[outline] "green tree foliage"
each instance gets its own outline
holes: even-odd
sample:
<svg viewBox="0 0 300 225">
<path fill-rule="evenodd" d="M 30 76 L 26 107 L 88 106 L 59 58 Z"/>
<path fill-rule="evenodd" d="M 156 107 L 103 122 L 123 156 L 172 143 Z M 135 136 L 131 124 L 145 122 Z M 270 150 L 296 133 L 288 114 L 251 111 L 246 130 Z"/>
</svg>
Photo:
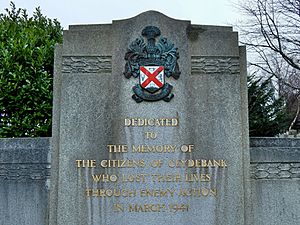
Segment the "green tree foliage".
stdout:
<svg viewBox="0 0 300 225">
<path fill-rule="evenodd" d="M 262 79 L 255 79 L 253 75 L 248 77 L 248 96 L 249 104 L 248 102 L 249 116 L 249 132 L 250 136 L 257 137 L 259 136 L 270 137 L 274 136 L 287 130 L 289 122 L 289 118 L 288 114 L 285 109 L 285 105 L 282 98 L 276 98 L 275 93 L 275 89 L 272 84 L 270 79 L 262 81 Z"/>
<path fill-rule="evenodd" d="M 43 16 L 39 8 L 36 9 L 32 17 L 29 17 L 25 9 L 16 9 L 15 5 L 11 2 L 11 7 L 4 14 L 0 14 L 0 137 L 23 137 L 46 136 L 51 136 L 52 98 L 52 90 L 53 68 L 54 46 L 57 43 L 62 42 L 62 28 L 57 20 L 52 20 Z"/>
</svg>

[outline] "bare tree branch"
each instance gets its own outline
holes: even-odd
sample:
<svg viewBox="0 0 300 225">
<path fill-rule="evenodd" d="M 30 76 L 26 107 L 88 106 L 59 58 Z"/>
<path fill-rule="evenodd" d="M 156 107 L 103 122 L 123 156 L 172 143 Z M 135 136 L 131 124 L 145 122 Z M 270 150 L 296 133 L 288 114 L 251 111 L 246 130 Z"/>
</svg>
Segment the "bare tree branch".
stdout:
<svg viewBox="0 0 300 225">
<path fill-rule="evenodd" d="M 275 79 L 277 83 L 275 86 L 278 87 L 278 93 L 286 99 L 287 105 L 294 114 L 296 119 L 299 118 L 300 108 L 298 99 L 300 95 L 300 0 L 244 0 L 239 6 L 241 10 L 248 18 L 242 21 L 238 27 L 241 34 L 242 39 L 241 43 L 247 46 L 248 51 L 252 52 L 251 57 L 250 68 L 255 67 L 260 75 L 268 79 Z M 291 126 L 295 123 L 294 121 Z"/>
</svg>

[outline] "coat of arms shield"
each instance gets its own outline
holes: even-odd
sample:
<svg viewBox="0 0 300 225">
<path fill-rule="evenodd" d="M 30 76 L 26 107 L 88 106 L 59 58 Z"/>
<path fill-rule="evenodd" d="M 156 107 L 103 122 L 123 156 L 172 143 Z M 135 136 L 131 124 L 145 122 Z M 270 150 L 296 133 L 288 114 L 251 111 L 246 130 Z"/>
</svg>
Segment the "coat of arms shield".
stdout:
<svg viewBox="0 0 300 225">
<path fill-rule="evenodd" d="M 172 92 L 173 86 L 166 82 L 166 78 L 174 77 L 174 79 L 178 79 L 180 75 L 179 67 L 177 61 L 179 55 L 177 50 L 172 43 L 165 38 L 160 38 L 157 44 L 156 39 L 161 33 L 158 27 L 152 26 L 148 26 L 143 29 L 142 34 L 148 41 L 147 45 L 144 41 L 144 38 L 138 38 L 130 44 L 125 56 L 126 61 L 124 74 L 126 78 L 130 78 L 132 76 L 136 78 L 139 77 L 139 84 L 135 85 L 132 89 L 134 93 L 132 97 L 137 103 L 144 101 L 155 101 L 162 100 L 169 102 L 174 96 Z"/>
<path fill-rule="evenodd" d="M 140 66 L 140 83 L 141 87 L 151 93 L 154 93 L 163 87 L 165 82 L 164 69 L 164 67 L 162 66 Z"/>
</svg>

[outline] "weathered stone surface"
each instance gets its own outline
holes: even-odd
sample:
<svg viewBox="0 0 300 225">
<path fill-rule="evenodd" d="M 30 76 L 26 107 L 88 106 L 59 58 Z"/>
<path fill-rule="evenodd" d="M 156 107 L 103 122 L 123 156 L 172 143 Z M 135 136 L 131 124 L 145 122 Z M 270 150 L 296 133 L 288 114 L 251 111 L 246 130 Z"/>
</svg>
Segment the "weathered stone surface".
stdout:
<svg viewBox="0 0 300 225">
<path fill-rule="evenodd" d="M 225 74 L 223 73 L 232 74 L 239 74 L 240 72 L 240 65 L 239 58 L 237 57 L 222 57 L 218 56 L 213 57 L 205 56 L 192 56 L 191 61 L 191 74 L 193 75 L 200 74 L 198 75 L 205 74 Z"/>
<path fill-rule="evenodd" d="M 300 144 L 300 139 L 298 138 L 283 138 L 265 137 L 257 137 L 259 138 L 252 137 L 251 140 L 250 145 L 254 152 L 254 148 L 259 147 L 264 147 L 275 148 L 277 147 L 285 149 L 288 148 L 290 153 L 295 152 L 299 152 Z M 277 151 L 275 150 L 271 149 L 274 151 Z M 296 149 L 291 149 L 294 148 Z"/>
<path fill-rule="evenodd" d="M 276 179 L 269 179 L 267 180 L 252 180 L 252 193 L 253 215 L 254 216 L 253 225 L 278 225 L 282 224 L 289 225 L 295 225 L 299 224 L 300 218 L 300 210 L 298 206 L 300 205 L 300 200 L 299 196 L 300 190 L 300 180 L 294 179 L 290 179 L 288 180 L 284 179 L 280 180 Z"/>
<path fill-rule="evenodd" d="M 24 138 L 12 139 L 6 138 L 8 139 L 1 139 L 0 144 L 0 181 L 11 180 L 19 181 L 38 180 L 45 180 L 50 177 L 50 167 L 49 138 Z"/>
<path fill-rule="evenodd" d="M 49 163 L 48 154 L 50 148 L 49 143 L 49 138 L 15 138 L 17 139 L 9 138 L 1 139 L 0 146 L 0 163 Z"/>
<path fill-rule="evenodd" d="M 24 225 L 36 225 L 47 224 L 44 219 L 48 217 L 46 208 L 48 200 L 47 195 L 47 189 L 48 183 L 43 180 L 46 176 L 41 179 L 28 179 L 31 175 L 38 174 L 42 174 L 46 168 L 38 165 L 50 162 L 47 160 L 50 148 L 50 143 L 49 138 L 23 138 L 21 139 L 0 139 L 0 164 L 1 168 L 7 168 L 4 170 L 0 170 L 0 175 L 1 179 L 0 186 L 0 210 L 1 214 L 0 221 L 0 225 L 9 225 L 13 224 Z M 265 161 L 258 164 L 251 161 L 252 192 L 253 214 L 254 220 L 252 224 L 257 225 L 265 224 L 270 225 L 279 224 L 298 225 L 299 221 L 299 216 L 298 207 L 300 199 L 300 192 L 299 185 L 300 173 L 292 174 L 289 170 L 292 168 L 300 168 L 300 163 L 280 163 L 278 167 L 280 171 L 278 174 L 278 179 L 270 179 L 266 170 L 271 167 L 268 165 L 269 161 Z M 23 158 L 27 163 L 26 168 L 31 169 L 26 171 L 22 170 L 21 175 L 16 176 L 15 172 L 19 173 L 17 169 Z M 277 151 L 272 146 L 264 143 L 265 147 L 263 147 L 259 153 Z M 287 139 L 283 141 L 288 145 L 296 139 Z M 288 150 L 286 154 L 282 154 L 282 160 L 285 161 L 284 157 L 289 155 Z M 300 162 L 300 155 L 294 160 Z M 250 148 L 250 156 L 252 153 L 253 148 Z M 8 171 L 12 167 L 14 172 Z M 266 142 L 271 139 L 263 139 Z M 55 171 L 55 165 L 51 168 Z M 35 172 L 31 173 L 33 167 Z M 253 151 L 256 155 L 258 151 Z M 250 144 L 253 143 L 250 138 Z M 11 162 L 17 162 L 15 165 Z M 261 147 L 257 144 L 256 147 Z"/>
<path fill-rule="evenodd" d="M 63 64 L 62 72 L 65 73 L 106 73 L 106 72 L 110 73 L 112 68 L 111 67 L 111 56 L 84 56 L 86 57 L 78 56 L 70 56 L 72 57 L 65 56 L 64 58 L 63 56 L 63 61 L 62 66 Z"/>
<path fill-rule="evenodd" d="M 192 26 L 190 22 L 171 19 L 157 12 L 150 11 L 127 20 L 113 21 L 112 25 L 71 26 L 69 31 L 65 31 L 63 46 L 57 46 L 55 60 L 53 145 L 52 166 L 52 186 L 50 202 L 50 225 L 101 224 L 105 225 L 168 224 L 244 225 L 248 223 L 246 216 L 248 207 L 245 196 L 249 196 L 247 181 L 249 170 L 248 131 L 245 48 L 239 48 L 237 34 L 228 27 L 200 26 Z M 140 35 L 143 28 L 150 25 L 160 27 L 162 36 L 173 42 L 178 49 L 180 57 L 178 61 L 181 74 L 180 80 L 168 79 L 174 87 L 173 92 L 175 97 L 168 103 L 162 101 L 137 103 L 131 99 L 132 88 L 138 81 L 134 79 L 126 79 L 123 75 L 125 62 L 124 58 L 128 45 Z M 160 168 L 144 168 L 134 169 L 130 168 L 112 169 L 77 169 L 74 161 L 78 159 L 94 159 L 98 161 L 105 159 L 127 159 L 144 160 L 148 165 L 152 160 L 213 159 L 222 159 L 229 163 L 226 169 L 209 168 L 194 169 L 172 168 L 165 164 Z M 93 198 L 85 196 L 85 189 L 90 187 L 97 188 L 116 188 L 140 190 L 146 188 L 154 189 L 207 188 L 218 188 L 218 197 L 187 197 L 175 196 L 171 198 L 154 198 L 137 196 L 129 198 Z M 119 183 L 115 184 L 105 183 L 95 184 L 91 179 L 91 173 L 132 174 L 150 173 L 171 174 L 178 173 L 182 176 L 189 171 L 197 174 L 205 172 L 211 174 L 211 182 L 201 184 L 182 182 L 173 182 Z M 179 151 L 162 155 L 156 153 L 138 154 L 131 152 L 120 154 L 108 154 L 106 144 L 125 144 L 130 145 L 146 144 L 153 145 L 172 144 L 178 146 L 185 144 L 195 144 L 195 150 L 187 155 Z M 189 205 L 189 212 L 171 213 L 167 209 L 160 212 L 115 212 L 113 207 L 115 203 L 130 204 L 161 204 L 166 206 L 177 203 Z M 180 125 L 176 127 L 124 127 L 122 120 L 126 118 L 173 118 L 179 118 Z M 102 69 L 100 59 L 111 55 L 111 69 Z M 158 136 L 155 140 L 147 140 L 143 134 L 147 131 L 157 132 Z"/>
<path fill-rule="evenodd" d="M 49 160 L 50 149 L 49 138 L 13 138 L 11 139 L 0 139 L 0 225 L 7 225 L 15 224 L 22 225 L 38 225 L 45 224 L 45 220 L 47 216 L 48 196 L 48 189 L 50 174 L 50 158 Z"/>
<path fill-rule="evenodd" d="M 295 225 L 299 223 L 300 219 L 300 211 L 298 205 L 300 205 L 300 182 L 299 164 L 300 158 L 300 139 L 292 138 L 251 138 L 250 146 L 251 166 L 251 182 L 252 194 L 253 224 L 256 225 L 281 225 L 279 224 Z"/>
<path fill-rule="evenodd" d="M 258 164 L 256 163 L 251 163 L 251 177 L 254 179 L 280 179 L 295 178 L 298 176 L 292 176 L 295 174 L 300 174 L 300 168 L 298 165 L 293 167 L 293 163 L 273 163 L 266 162 Z M 298 161 L 300 160 L 300 156 L 299 154 Z M 283 160 L 284 162 L 284 158 L 283 156 Z"/>
<path fill-rule="evenodd" d="M 289 164 L 281 164 L 277 167 L 282 171 L 286 171 L 290 169 L 291 167 L 291 165 Z"/>
</svg>

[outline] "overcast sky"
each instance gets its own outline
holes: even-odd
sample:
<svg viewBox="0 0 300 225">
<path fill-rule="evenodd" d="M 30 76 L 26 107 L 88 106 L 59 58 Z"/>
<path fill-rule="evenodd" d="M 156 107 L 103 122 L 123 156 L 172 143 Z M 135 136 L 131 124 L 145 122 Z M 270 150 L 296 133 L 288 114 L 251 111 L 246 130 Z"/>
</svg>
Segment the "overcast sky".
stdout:
<svg viewBox="0 0 300 225">
<path fill-rule="evenodd" d="M 191 20 L 193 24 L 224 25 L 234 24 L 240 17 L 239 13 L 235 5 L 240 0 L 13 0 L 18 8 L 26 8 L 30 14 L 36 7 L 40 6 L 43 14 L 50 18 L 57 18 L 64 28 L 67 29 L 69 24 L 88 24 L 111 23 L 112 20 L 123 19 L 132 17 L 144 11 L 151 10 L 156 10 L 161 12 L 170 17 L 178 19 Z M 9 7 L 10 0 L 0 0 L 0 9 L 2 13 L 5 8 Z"/>
</svg>

